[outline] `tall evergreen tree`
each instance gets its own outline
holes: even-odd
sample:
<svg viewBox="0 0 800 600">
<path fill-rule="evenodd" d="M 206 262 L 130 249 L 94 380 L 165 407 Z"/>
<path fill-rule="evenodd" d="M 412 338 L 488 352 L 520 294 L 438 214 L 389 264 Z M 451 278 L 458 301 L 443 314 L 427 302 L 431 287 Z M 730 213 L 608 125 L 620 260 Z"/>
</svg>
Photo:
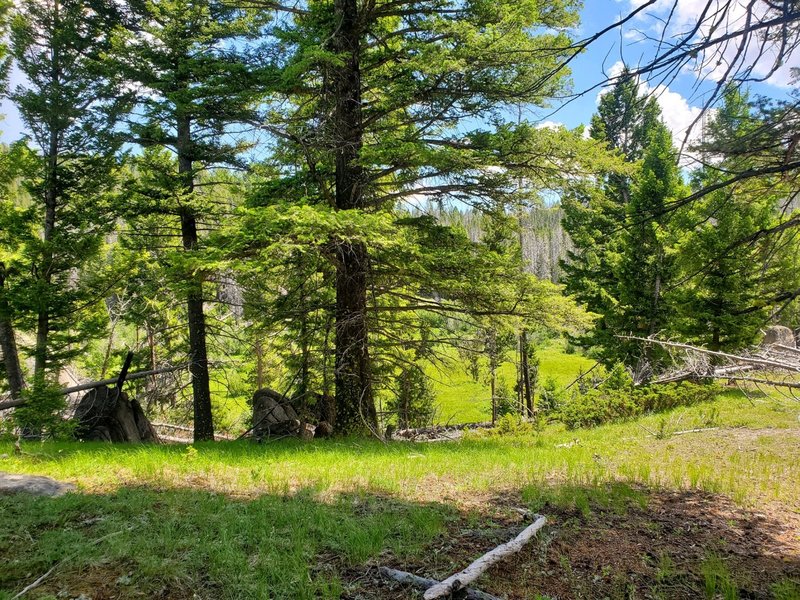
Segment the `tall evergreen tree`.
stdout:
<svg viewBox="0 0 800 600">
<path fill-rule="evenodd" d="M 618 283 L 616 298 L 618 303 L 613 311 L 605 315 L 610 328 L 617 333 L 646 337 L 661 332 L 672 324 L 671 306 L 665 299 L 665 292 L 673 283 L 674 268 L 671 247 L 673 241 L 671 227 L 671 213 L 666 212 L 670 202 L 682 198 L 684 190 L 671 134 L 664 124 L 658 121 L 650 128 L 640 170 L 631 191 L 631 199 L 627 206 L 627 220 L 614 270 Z M 652 368 L 657 360 L 655 349 L 617 339 L 618 352 L 624 352 L 625 361 L 640 368 Z"/>
<path fill-rule="evenodd" d="M 767 238 L 744 244 L 738 243 L 768 229 L 777 221 L 779 207 L 789 191 L 778 177 L 769 182 L 749 181 L 716 190 L 697 200 L 681 217 L 685 227 L 677 254 L 684 282 L 677 294 L 678 330 L 691 341 L 714 350 L 735 351 L 753 342 L 775 303 L 781 298 L 780 285 L 797 279 L 787 276 L 791 271 L 781 269 L 785 240 Z M 718 184 L 730 173 L 753 167 L 754 162 L 747 152 L 736 154 L 729 152 L 732 141 L 746 139 L 763 125 L 752 111 L 747 95 L 730 85 L 723 96 L 723 104 L 714 114 L 704 131 L 704 142 L 695 150 L 707 156 L 706 165 L 694 173 L 693 188 L 699 190 Z M 779 270 L 784 271 L 781 280 L 775 279 Z M 788 251 L 797 247 L 789 239 Z M 718 152 L 727 146 L 728 152 Z"/>
<path fill-rule="evenodd" d="M 601 97 L 598 112 L 593 118 L 590 133 L 593 138 L 606 142 L 609 148 L 618 152 L 628 164 L 628 169 L 602 174 L 600 185 L 588 185 L 564 199 L 565 226 L 575 246 L 564 265 L 566 289 L 600 317 L 592 331 L 580 342 L 596 348 L 606 360 L 622 360 L 634 367 L 642 357 L 642 349 L 636 344 L 621 342 L 616 335 L 633 333 L 648 336 L 664 327 L 666 306 L 662 297 L 667 284 L 665 278 L 669 270 L 664 209 L 668 201 L 680 193 L 680 176 L 670 134 L 660 119 L 660 111 L 653 97 L 640 93 L 638 81 L 625 70 L 619 77 L 613 88 Z"/>
<path fill-rule="evenodd" d="M 10 41 L 12 56 L 26 80 L 10 91 L 9 96 L 16 105 L 38 152 L 36 164 L 27 171 L 25 181 L 40 220 L 40 238 L 27 242 L 25 252 L 29 262 L 28 307 L 34 314 L 36 337 L 34 352 L 36 377 L 55 376 L 59 365 L 81 349 L 75 345 L 85 334 L 71 334 L 75 327 L 77 306 L 95 304 L 103 298 L 98 291 L 81 285 L 80 268 L 96 255 L 111 222 L 109 202 L 113 189 L 119 139 L 115 130 L 120 112 L 126 105 L 126 97 L 111 79 L 104 76 L 99 67 L 100 56 L 109 48 L 109 33 L 117 16 L 112 4 L 72 0 L 21 0 L 16 6 L 11 29 Z"/>
<path fill-rule="evenodd" d="M 343 223 L 356 218 L 348 214 L 378 214 L 415 195 L 446 201 L 453 198 L 486 207 L 513 195 L 514 172 L 496 168 L 513 164 L 533 170 L 544 162 L 518 153 L 538 139 L 535 127 L 510 125 L 508 109 L 520 103 L 540 105 L 564 86 L 563 72 L 555 68 L 569 43 L 564 29 L 576 21 L 575 2 L 458 2 L 454 1 L 361 3 L 356 0 L 336 0 L 332 6 L 311 2 L 299 7 L 283 7 L 292 17 L 275 28 L 278 82 L 271 129 L 298 158 L 291 177 L 307 186 L 304 201 L 335 208 Z M 376 415 L 373 397 L 369 306 L 377 264 L 371 244 L 343 231 L 332 235 L 326 251 L 335 268 L 336 393 L 338 429 L 343 432 L 376 428 Z M 465 131 L 464 122 L 498 124 Z"/>
<path fill-rule="evenodd" d="M 200 231 L 215 212 L 214 201 L 197 193 L 197 181 L 200 174 L 216 167 L 242 165 L 241 154 L 248 146 L 233 128 L 256 120 L 255 107 L 262 92 L 249 56 L 250 43 L 261 34 L 257 22 L 249 14 L 223 1 L 209 0 L 198 2 L 188 0 L 144 1 L 129 2 L 125 25 L 115 31 L 113 52 L 107 68 L 137 91 L 136 106 L 129 124 L 130 139 L 146 148 L 170 150 L 175 161 L 154 151 L 140 167 L 150 171 L 148 185 L 135 190 L 131 214 L 158 214 L 175 217 L 183 250 L 181 284 L 186 303 L 194 410 L 194 440 L 211 440 L 214 433 L 208 360 L 206 316 L 204 310 L 204 282 L 208 273 L 196 259 L 203 241 Z M 163 234 L 169 235 L 172 224 L 167 218 Z"/>
<path fill-rule="evenodd" d="M 0 350 L 3 356 L 3 363 L 0 367 L 0 372 L 4 373 L 7 387 L 12 399 L 19 400 L 26 384 L 16 337 L 16 327 L 19 317 L 19 291 L 14 285 L 18 271 L 26 266 L 23 254 L 25 244 L 33 238 L 35 229 L 32 211 L 24 209 L 20 204 L 20 190 L 14 184 L 29 152 L 21 145 L 17 144 L 12 149 L 0 148 Z"/>
</svg>

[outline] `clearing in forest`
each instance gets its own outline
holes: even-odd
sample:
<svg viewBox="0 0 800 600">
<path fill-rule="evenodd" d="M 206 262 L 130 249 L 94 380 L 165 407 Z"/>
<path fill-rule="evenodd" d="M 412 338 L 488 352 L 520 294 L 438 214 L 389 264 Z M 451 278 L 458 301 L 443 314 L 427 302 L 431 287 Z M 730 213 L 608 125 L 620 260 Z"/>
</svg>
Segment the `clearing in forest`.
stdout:
<svg viewBox="0 0 800 600">
<path fill-rule="evenodd" d="M 548 515 L 549 523 L 536 540 L 516 556 L 490 569 L 478 582 L 480 589 L 506 598 L 798 598 L 800 586 L 800 425 L 797 404 L 762 396 L 749 401 L 729 393 L 716 401 L 626 423 L 568 432 L 555 425 L 540 431 L 467 437 L 457 442 L 418 444 L 404 442 L 283 440 L 267 444 L 221 443 L 190 446 L 117 446 L 77 443 L 24 444 L 17 455 L 9 442 L 1 447 L 0 470 L 45 475 L 77 484 L 79 492 L 53 498 L 17 495 L 0 497 L 0 553 L 5 559 L 0 575 L 0 598 L 9 598 L 53 568 L 51 574 L 26 597 L 150 598 L 408 598 L 417 593 L 382 580 L 376 567 L 389 566 L 441 579 L 520 531 L 525 525 L 517 510 L 523 508 Z"/>
</svg>

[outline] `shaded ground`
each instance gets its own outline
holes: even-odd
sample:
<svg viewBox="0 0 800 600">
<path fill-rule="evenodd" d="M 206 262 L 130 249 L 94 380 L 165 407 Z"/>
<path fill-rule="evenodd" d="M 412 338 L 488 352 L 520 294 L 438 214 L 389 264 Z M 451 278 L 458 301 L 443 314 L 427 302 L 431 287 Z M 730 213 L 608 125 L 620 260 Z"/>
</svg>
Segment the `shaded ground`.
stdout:
<svg viewBox="0 0 800 600">
<path fill-rule="evenodd" d="M 665 491 L 614 499 L 609 506 L 599 506 L 591 497 L 583 507 L 565 508 L 546 504 L 539 509 L 551 520 L 542 537 L 517 556 L 491 569 L 476 588 L 512 599 L 600 599 L 656 598 L 671 599 L 723 598 L 795 600 L 800 597 L 800 515 L 777 505 L 763 512 L 740 509 L 723 496 L 697 492 L 673 492 Z M 379 563 L 426 576 L 442 578 L 461 568 L 496 545 L 513 537 L 525 525 L 516 517 L 499 518 L 497 514 L 491 523 L 482 521 L 476 530 L 461 522 L 434 542 L 421 560 L 397 564 L 386 557 Z M 381 580 L 373 569 L 367 574 L 353 572 L 346 598 L 365 600 L 422 597 L 411 589 Z M 499 513 L 509 501 L 498 498 L 486 511 Z"/>
</svg>

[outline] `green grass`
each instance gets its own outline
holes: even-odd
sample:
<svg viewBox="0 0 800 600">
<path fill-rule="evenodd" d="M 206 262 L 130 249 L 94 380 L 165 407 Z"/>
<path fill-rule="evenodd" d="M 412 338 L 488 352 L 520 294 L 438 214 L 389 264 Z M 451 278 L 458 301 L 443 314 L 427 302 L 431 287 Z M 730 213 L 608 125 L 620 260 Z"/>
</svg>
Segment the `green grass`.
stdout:
<svg viewBox="0 0 800 600">
<path fill-rule="evenodd" d="M 476 383 L 467 372 L 455 353 L 450 353 L 447 372 L 430 368 L 428 373 L 434 380 L 437 399 L 437 414 L 438 422 L 456 424 L 487 421 L 491 418 L 491 396 L 488 383 L 481 378 Z M 583 372 L 592 367 L 596 362 L 579 354 L 567 354 L 556 344 L 539 350 L 537 354 L 540 360 L 539 375 L 540 384 L 552 377 L 560 386 L 566 386 Z M 510 362 L 505 362 L 499 369 L 498 380 L 502 379 L 512 390 L 516 379 L 516 366 Z"/>
<path fill-rule="evenodd" d="M 15 472 L 28 472 L 76 481 L 88 491 L 108 491 L 126 484 L 146 484 L 158 487 L 197 486 L 233 494 L 285 493 L 311 487 L 321 492 L 366 491 L 390 494 L 408 500 L 428 499 L 431 488 L 446 487 L 454 492 L 478 493 L 540 485 L 544 481 L 576 485 L 593 485 L 622 481 L 674 488 L 690 488 L 724 492 L 744 504 L 748 498 L 764 497 L 800 506 L 800 445 L 798 441 L 798 403 L 762 397 L 751 404 L 736 393 L 726 393 L 717 401 L 650 416 L 633 422 L 613 424 L 586 430 L 565 431 L 561 425 L 548 426 L 542 433 L 481 438 L 470 436 L 460 442 L 420 445 L 362 440 L 311 441 L 285 440 L 258 445 L 249 442 L 184 446 L 110 446 L 93 443 L 66 443 L 24 444 L 25 456 L 12 455 L 11 443 L 0 443 L 0 469 Z M 716 431 L 672 437 L 672 432 L 711 425 L 722 428 Z M 664 439 L 657 439 L 650 433 L 662 429 Z"/>
<path fill-rule="evenodd" d="M 55 499 L 20 497 L 0 499 L 0 591 L 0 598 L 8 598 L 56 564 L 52 579 L 29 597 L 52 597 L 65 588 L 72 598 L 106 584 L 108 597 L 136 597 L 126 586 L 145 597 L 190 598 L 196 590 L 201 598 L 337 598 L 346 584 L 341 574 L 370 562 L 400 564 L 430 554 L 431 542 L 454 520 L 466 517 L 476 524 L 487 520 L 481 514 L 490 498 L 505 495 L 535 511 L 550 506 L 570 507 L 587 516 L 598 506 L 615 511 L 630 505 L 646 506 L 646 488 L 693 489 L 726 494 L 742 505 L 760 507 L 773 500 L 789 507 L 800 505 L 800 427 L 797 403 L 762 396 L 750 403 L 737 393 L 726 393 L 714 402 L 588 430 L 565 431 L 561 426 L 549 426 L 540 432 L 504 436 L 470 436 L 458 442 L 427 444 L 365 440 L 279 441 L 259 445 L 247 442 L 168 446 L 114 446 L 91 443 L 23 443 L 23 455 L 14 454 L 11 442 L 0 443 L 0 470 L 45 475 L 75 482 L 82 493 Z M 725 574 L 710 558 L 702 572 L 710 593 L 727 593 Z M 676 437 L 673 432 L 711 424 L 721 429 Z M 783 582 L 775 597 L 793 598 L 793 583 Z M 661 440 L 647 432 L 661 430 Z"/>
<path fill-rule="evenodd" d="M 382 501 L 366 495 L 341 495 L 333 501 L 320 501 L 313 489 L 300 491 L 289 498 L 279 495 L 264 495 L 251 501 L 236 500 L 219 494 L 189 489 L 158 492 L 143 488 L 122 488 L 112 493 L 85 496 L 71 495 L 54 499 L 17 496 L 3 501 L 0 511 L 0 553 L 5 557 L 0 582 L 0 598 L 10 598 L 16 582 L 31 580 L 30 573 L 44 573 L 54 564 L 60 564 L 55 582 L 73 598 L 84 592 L 91 598 L 99 585 L 148 597 L 192 597 L 186 590 L 195 590 L 203 597 L 228 598 L 340 598 L 342 587 L 335 570 L 314 569 L 326 555 L 335 556 L 339 566 L 352 567 L 388 551 L 401 558 L 420 551 L 424 544 L 440 532 L 449 512 L 444 507 Z"/>
</svg>

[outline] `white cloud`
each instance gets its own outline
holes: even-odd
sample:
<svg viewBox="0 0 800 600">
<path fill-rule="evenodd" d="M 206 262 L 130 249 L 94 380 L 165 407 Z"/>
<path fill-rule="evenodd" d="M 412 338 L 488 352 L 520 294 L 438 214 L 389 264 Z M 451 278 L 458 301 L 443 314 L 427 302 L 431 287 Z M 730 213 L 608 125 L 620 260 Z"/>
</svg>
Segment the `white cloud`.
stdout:
<svg viewBox="0 0 800 600">
<path fill-rule="evenodd" d="M 565 127 L 563 123 L 549 120 L 545 120 L 536 124 L 536 129 L 548 129 L 557 130 Z"/>
<path fill-rule="evenodd" d="M 689 128 L 694 124 L 689 137 L 690 143 L 699 139 L 701 127 L 698 119 L 702 112 L 702 108 L 698 106 L 690 106 L 688 101 L 680 94 L 670 90 L 667 86 L 659 85 L 654 90 L 647 90 L 654 95 L 661 110 L 664 122 L 673 134 L 676 145 L 680 145 L 683 141 Z"/>
<path fill-rule="evenodd" d="M 679 93 L 662 84 L 653 88 L 645 81 L 639 81 L 639 94 L 649 95 L 655 98 L 661 111 L 662 120 L 671 132 L 675 146 L 679 148 L 687 141 L 682 158 L 682 164 L 689 164 L 692 160 L 691 154 L 687 152 L 687 148 L 700 140 L 702 129 L 702 120 L 697 118 L 702 114 L 702 107 L 691 105 L 689 101 Z M 624 64 L 619 60 L 607 71 L 611 78 L 618 76 L 622 71 Z M 596 100 L 598 104 L 602 95 L 609 92 L 611 88 L 607 87 L 598 93 Z M 687 131 L 689 131 L 688 140 L 686 137 Z"/>
<path fill-rule="evenodd" d="M 664 39 L 673 41 L 683 38 L 697 23 L 706 8 L 710 5 L 696 39 L 701 39 L 707 36 L 719 37 L 725 34 L 742 30 L 749 16 L 752 24 L 773 18 L 769 13 L 769 4 L 765 2 L 752 2 L 748 0 L 658 0 L 655 4 L 638 15 L 638 22 L 649 22 L 653 30 L 662 31 L 664 21 L 674 9 Z M 788 87 L 793 83 L 792 68 L 800 65 L 797 59 L 787 60 L 782 64 L 776 64 L 779 51 L 779 41 L 764 46 L 762 53 L 761 40 L 753 39 L 730 73 L 736 72 L 740 65 L 753 65 L 752 75 L 756 77 L 769 77 L 765 82 L 780 87 Z M 723 79 L 728 73 L 731 63 L 737 60 L 741 38 L 735 37 L 725 44 L 720 44 L 700 53 L 685 69 L 716 81 Z M 628 0 L 631 10 L 641 7 L 645 0 Z"/>
</svg>

